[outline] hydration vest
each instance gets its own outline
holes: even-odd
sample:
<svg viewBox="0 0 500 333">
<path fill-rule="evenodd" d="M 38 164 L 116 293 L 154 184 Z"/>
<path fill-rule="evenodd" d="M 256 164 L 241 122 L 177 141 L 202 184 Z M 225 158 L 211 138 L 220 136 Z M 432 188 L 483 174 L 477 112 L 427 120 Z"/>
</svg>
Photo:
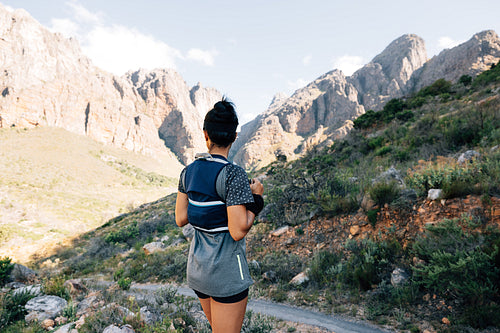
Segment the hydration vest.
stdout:
<svg viewBox="0 0 500 333">
<path fill-rule="evenodd" d="M 218 178 L 224 178 L 222 181 L 225 183 L 225 177 L 219 177 L 221 172 L 230 162 L 222 156 L 216 155 L 213 156 L 207 153 L 197 154 L 194 162 L 188 165 L 182 179 L 184 184 L 184 188 L 188 196 L 188 222 L 196 229 L 206 232 L 212 233 L 228 231 L 228 219 L 225 198 L 222 197 Z"/>
</svg>

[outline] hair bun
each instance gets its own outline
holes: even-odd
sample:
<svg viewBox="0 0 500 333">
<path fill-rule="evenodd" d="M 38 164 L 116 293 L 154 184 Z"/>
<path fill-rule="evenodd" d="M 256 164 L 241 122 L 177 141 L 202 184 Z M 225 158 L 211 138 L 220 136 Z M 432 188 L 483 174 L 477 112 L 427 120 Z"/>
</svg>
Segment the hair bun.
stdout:
<svg viewBox="0 0 500 333">
<path fill-rule="evenodd" d="M 231 107 L 232 109 L 232 105 L 228 102 L 225 100 L 223 100 L 218 102 L 214 105 L 214 109 L 215 109 L 218 111 L 226 112 L 230 110 Z"/>
</svg>

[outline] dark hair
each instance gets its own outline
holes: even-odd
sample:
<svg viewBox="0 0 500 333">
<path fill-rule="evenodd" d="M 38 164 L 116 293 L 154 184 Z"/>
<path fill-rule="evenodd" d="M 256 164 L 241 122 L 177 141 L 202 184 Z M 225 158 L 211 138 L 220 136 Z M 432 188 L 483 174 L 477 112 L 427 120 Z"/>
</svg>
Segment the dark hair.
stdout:
<svg viewBox="0 0 500 333">
<path fill-rule="evenodd" d="M 238 124 L 238 119 L 232 102 L 223 97 L 221 101 L 217 102 L 212 109 L 208 111 L 204 119 L 203 130 L 206 130 L 211 141 L 220 146 L 227 147 L 236 140 L 236 131 Z"/>
</svg>

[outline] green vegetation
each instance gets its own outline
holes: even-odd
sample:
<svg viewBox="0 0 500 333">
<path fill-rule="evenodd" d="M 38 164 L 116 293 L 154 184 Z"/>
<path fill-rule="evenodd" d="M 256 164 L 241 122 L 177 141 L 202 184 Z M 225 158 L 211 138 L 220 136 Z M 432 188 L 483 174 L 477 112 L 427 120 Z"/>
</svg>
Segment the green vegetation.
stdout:
<svg viewBox="0 0 500 333">
<path fill-rule="evenodd" d="M 2 257 L 4 258 L 0 258 L 0 287 L 2 287 L 6 283 L 9 276 L 14 266 L 15 265 L 11 263 L 11 258 L 7 257 Z"/>
</svg>

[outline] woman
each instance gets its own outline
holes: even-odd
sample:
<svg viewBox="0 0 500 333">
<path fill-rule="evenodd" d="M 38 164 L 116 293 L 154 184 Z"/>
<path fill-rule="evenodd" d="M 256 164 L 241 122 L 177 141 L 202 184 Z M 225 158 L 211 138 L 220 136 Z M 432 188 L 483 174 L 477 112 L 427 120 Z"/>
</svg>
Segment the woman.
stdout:
<svg viewBox="0 0 500 333">
<path fill-rule="evenodd" d="M 242 168 L 231 163 L 227 159 L 230 148 L 235 139 L 238 120 L 232 103 L 222 98 L 207 114 L 204 121 L 203 131 L 209 153 L 198 154 L 194 162 L 187 166 L 181 173 L 175 211 L 177 225 L 181 227 L 189 223 L 194 227 L 195 231 L 188 256 L 187 277 L 189 287 L 193 289 L 199 298 L 202 307 L 214 333 L 240 332 L 244 318 L 248 297 L 248 288 L 253 282 L 249 273 L 245 252 L 245 236 L 251 228 L 255 217 L 263 209 L 263 185 L 256 179 L 250 181 Z"/>
</svg>

